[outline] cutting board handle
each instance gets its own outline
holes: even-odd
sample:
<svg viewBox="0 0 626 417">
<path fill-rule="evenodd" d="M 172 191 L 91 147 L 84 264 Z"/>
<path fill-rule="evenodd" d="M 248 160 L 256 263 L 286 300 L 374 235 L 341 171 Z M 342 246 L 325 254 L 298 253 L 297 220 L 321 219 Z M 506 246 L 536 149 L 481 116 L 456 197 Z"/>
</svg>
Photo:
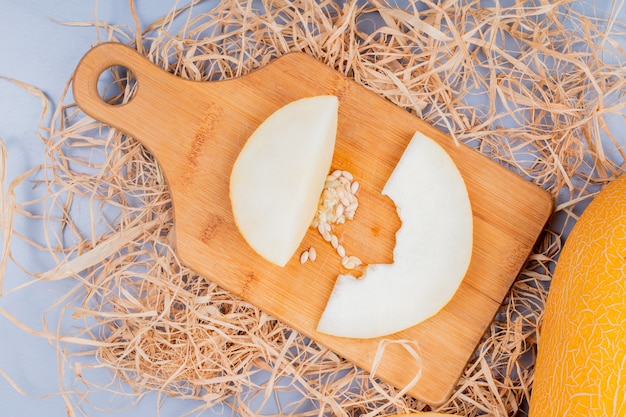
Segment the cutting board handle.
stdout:
<svg viewBox="0 0 626 417">
<path fill-rule="evenodd" d="M 158 141 L 169 140 L 177 133 L 172 129 L 176 126 L 171 123 L 172 117 L 180 106 L 180 96 L 190 92 L 189 86 L 182 80 L 157 66 L 131 48 L 118 43 L 111 42 L 98 45 L 87 52 L 77 66 L 73 78 L 73 95 L 78 106 L 88 115 L 128 134 L 139 140 L 150 149 L 160 154 L 167 145 Z M 133 96 L 124 104 L 110 104 L 104 101 L 98 90 L 98 82 L 100 77 L 107 69 L 116 66 L 123 67 L 131 72 L 136 84 Z"/>
<path fill-rule="evenodd" d="M 117 125 L 122 117 L 132 117 L 147 101 L 145 94 L 148 89 L 144 87 L 144 83 L 150 84 L 150 79 L 147 75 L 153 71 L 145 71 L 146 65 L 151 65 L 147 60 L 128 47 L 117 43 L 104 43 L 93 48 L 86 53 L 76 68 L 73 79 L 73 88 L 74 98 L 81 109 L 91 116 L 97 115 L 98 119 L 108 124 Z M 98 91 L 98 82 L 101 75 L 108 69 L 116 66 L 123 67 L 129 70 L 135 78 L 137 90 L 134 96 L 127 103 L 116 105 L 105 102 Z"/>
</svg>

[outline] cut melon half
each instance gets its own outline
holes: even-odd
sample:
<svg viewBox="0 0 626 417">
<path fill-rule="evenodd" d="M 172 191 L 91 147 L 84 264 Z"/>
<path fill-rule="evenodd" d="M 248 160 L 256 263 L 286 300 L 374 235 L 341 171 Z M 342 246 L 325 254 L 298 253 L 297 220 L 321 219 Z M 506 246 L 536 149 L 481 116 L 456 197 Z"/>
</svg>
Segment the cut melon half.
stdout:
<svg viewBox="0 0 626 417">
<path fill-rule="evenodd" d="M 402 224 L 396 235 L 396 243 L 391 264 L 369 264 L 359 280 L 351 275 L 339 275 L 317 328 L 319 332 L 336 336 L 356 338 L 372 338 L 384 336 L 409 328 L 436 314 L 450 301 L 460 285 L 467 271 L 472 253 L 473 231 L 472 211 L 464 180 L 453 161 L 444 149 L 428 137 L 418 132 L 413 137 L 381 193 L 394 200 Z"/>
<path fill-rule="evenodd" d="M 317 210 L 319 198 L 332 161 L 336 137 L 338 114 L 338 99 L 334 96 L 315 96 L 294 101 L 280 108 L 266 119 L 253 133 L 244 146 L 234 164 L 230 179 L 230 197 L 235 223 L 248 244 L 261 256 L 276 265 L 283 266 L 289 261 L 299 246 L 311 223 Z"/>
</svg>

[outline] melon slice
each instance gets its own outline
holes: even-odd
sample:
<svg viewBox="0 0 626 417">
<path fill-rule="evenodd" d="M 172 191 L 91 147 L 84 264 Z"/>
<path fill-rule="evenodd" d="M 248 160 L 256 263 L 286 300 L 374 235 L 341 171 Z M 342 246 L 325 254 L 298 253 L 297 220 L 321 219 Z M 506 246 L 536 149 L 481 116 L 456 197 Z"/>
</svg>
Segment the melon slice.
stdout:
<svg viewBox="0 0 626 417">
<path fill-rule="evenodd" d="M 393 264 L 368 264 L 360 280 L 351 275 L 339 275 L 317 328 L 319 332 L 337 336 L 357 338 L 371 338 L 384 336 L 412 327 L 437 313 L 449 302 L 459 287 L 469 265 L 472 251 L 473 231 L 471 206 L 465 184 L 455 164 L 446 152 L 432 140 L 420 133 L 416 132 L 382 191 L 394 201 L 402 224 L 396 235 L 396 244 L 393 254 Z"/>
<path fill-rule="evenodd" d="M 230 179 L 230 196 L 234 219 L 239 230 L 250 246 L 260 255 L 276 265 L 283 266 L 290 260 L 300 244 L 314 217 L 327 174 L 330 168 L 334 151 L 338 116 L 338 99 L 334 96 L 317 96 L 302 99 L 289 103 L 272 114 L 258 127 L 247 141 L 234 164 Z"/>
</svg>

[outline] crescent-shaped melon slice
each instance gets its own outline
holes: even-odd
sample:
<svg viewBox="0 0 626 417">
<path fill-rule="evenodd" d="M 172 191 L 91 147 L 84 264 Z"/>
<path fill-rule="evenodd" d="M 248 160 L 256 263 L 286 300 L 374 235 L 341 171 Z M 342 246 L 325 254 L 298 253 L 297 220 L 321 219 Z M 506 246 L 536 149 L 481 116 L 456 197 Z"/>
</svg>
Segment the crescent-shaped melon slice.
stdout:
<svg viewBox="0 0 626 417">
<path fill-rule="evenodd" d="M 283 267 L 295 253 L 314 217 L 327 174 L 330 168 L 334 151 L 338 117 L 338 99 L 334 96 L 315 96 L 294 101 L 280 108 L 266 119 L 253 133 L 244 146 L 234 164 L 230 179 L 230 197 L 235 222 L 244 238 L 255 251 L 266 259 Z"/>
<path fill-rule="evenodd" d="M 318 327 L 317 331 L 337 336 L 357 338 L 371 338 L 385 336 L 413 326 L 434 315 L 448 303 L 455 293 L 464 277 L 470 262 L 473 238 L 472 213 L 469 199 L 465 184 L 456 166 L 444 149 L 423 134 L 416 132 L 382 191 L 394 201 L 402 224 L 397 233 L 392 264 L 368 264 L 360 280 L 351 275 L 339 275 Z"/>
</svg>

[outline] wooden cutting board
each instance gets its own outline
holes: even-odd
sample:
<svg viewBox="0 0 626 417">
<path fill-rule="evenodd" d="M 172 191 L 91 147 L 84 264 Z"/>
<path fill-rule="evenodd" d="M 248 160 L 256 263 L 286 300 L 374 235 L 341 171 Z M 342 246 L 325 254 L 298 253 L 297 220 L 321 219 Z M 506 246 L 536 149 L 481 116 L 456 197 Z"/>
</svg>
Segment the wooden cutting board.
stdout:
<svg viewBox="0 0 626 417">
<path fill-rule="evenodd" d="M 334 337 L 318 333 L 315 329 L 341 268 L 339 257 L 314 229 L 310 229 L 299 250 L 285 267 L 278 267 L 262 259 L 246 243 L 235 226 L 229 200 L 228 185 L 232 166 L 242 146 L 259 124 L 279 107 L 302 97 L 330 94 L 340 97 L 338 133 L 332 168 L 349 170 L 361 184 L 358 196 L 360 203 L 355 220 L 338 231 L 346 249 L 368 263 L 390 263 L 395 234 L 400 225 L 393 202 L 379 194 L 415 131 L 420 131 L 440 143 L 454 160 L 465 179 L 472 205 L 474 225 L 473 257 L 467 275 L 452 301 L 434 317 L 414 327 L 384 339 L 394 341 L 417 341 L 421 363 L 399 343 L 388 344 L 375 375 L 402 389 L 421 371 L 421 379 L 407 391 L 415 398 L 436 406 L 448 399 L 468 361 L 529 254 L 553 208 L 551 196 L 467 146 L 455 144 L 450 137 L 305 54 L 293 52 L 250 74 L 233 80 L 213 82 L 186 81 L 165 72 L 129 48 L 119 44 L 103 44 L 90 50 L 78 65 L 73 82 L 74 98 L 85 113 L 138 139 L 156 157 L 164 172 L 173 199 L 177 253 L 184 264 L 368 371 L 383 339 L 362 340 Z M 117 106 L 104 103 L 97 92 L 97 79 L 110 66 L 121 66 L 133 71 L 138 89 L 129 103 Z M 313 245 L 318 253 L 317 261 L 300 264 L 299 254 Z"/>
</svg>

